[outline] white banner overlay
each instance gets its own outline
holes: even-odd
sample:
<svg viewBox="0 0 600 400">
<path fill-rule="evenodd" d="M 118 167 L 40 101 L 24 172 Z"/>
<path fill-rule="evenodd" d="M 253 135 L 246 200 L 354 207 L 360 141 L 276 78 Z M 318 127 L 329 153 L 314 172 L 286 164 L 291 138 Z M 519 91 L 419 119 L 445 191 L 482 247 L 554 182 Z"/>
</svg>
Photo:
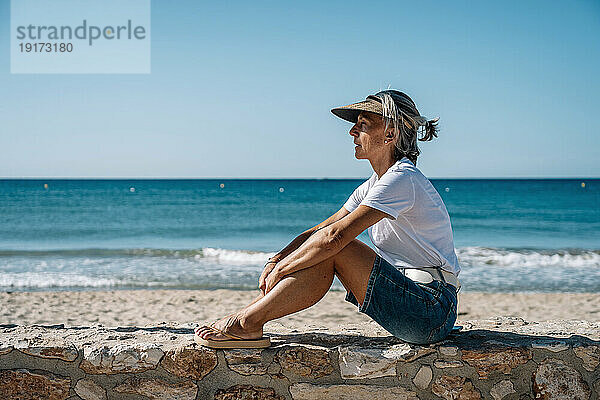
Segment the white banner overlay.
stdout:
<svg viewBox="0 0 600 400">
<path fill-rule="evenodd" d="M 151 72 L 150 15 L 150 0 L 20 0 L 11 0 L 11 73 L 16 74 L 47 73 L 64 73 L 75 74 L 98 73 L 104 74 L 117 73 L 145 74 Z"/>
</svg>

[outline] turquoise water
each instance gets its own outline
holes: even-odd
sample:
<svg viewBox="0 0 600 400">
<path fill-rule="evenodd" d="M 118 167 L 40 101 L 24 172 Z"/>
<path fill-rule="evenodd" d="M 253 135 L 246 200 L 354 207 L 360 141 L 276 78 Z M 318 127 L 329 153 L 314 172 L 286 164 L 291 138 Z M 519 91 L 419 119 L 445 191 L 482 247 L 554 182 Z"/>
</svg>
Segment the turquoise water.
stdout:
<svg viewBox="0 0 600 400">
<path fill-rule="evenodd" d="M 264 261 L 305 229 L 318 223 L 337 210 L 362 180 L 0 180 L 0 290 L 47 290 L 123 288 L 255 288 Z M 432 180 L 450 212 L 457 254 L 462 270 L 460 277 L 465 291 L 600 291 L 600 179 L 512 180 L 470 180 Z M 359 238 L 370 244 L 364 232 Z"/>
</svg>

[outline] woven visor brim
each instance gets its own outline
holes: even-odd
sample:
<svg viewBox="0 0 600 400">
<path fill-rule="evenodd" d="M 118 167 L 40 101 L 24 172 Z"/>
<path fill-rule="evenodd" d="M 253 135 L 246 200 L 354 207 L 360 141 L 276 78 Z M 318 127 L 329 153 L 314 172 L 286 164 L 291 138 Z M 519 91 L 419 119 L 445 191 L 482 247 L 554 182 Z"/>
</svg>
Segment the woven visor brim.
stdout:
<svg viewBox="0 0 600 400">
<path fill-rule="evenodd" d="M 359 114 L 364 111 L 368 112 L 372 112 L 383 116 L 383 111 L 381 103 L 373 100 L 366 100 L 360 102 L 332 109 L 331 112 L 338 117 L 345 120 L 349 122 L 356 123 Z"/>
</svg>

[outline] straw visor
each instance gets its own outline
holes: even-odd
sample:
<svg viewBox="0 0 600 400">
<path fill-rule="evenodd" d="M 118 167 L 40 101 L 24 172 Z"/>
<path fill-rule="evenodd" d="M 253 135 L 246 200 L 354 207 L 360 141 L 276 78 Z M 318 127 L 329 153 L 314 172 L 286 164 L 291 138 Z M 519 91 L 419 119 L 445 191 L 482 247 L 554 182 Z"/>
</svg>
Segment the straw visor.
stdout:
<svg viewBox="0 0 600 400">
<path fill-rule="evenodd" d="M 381 115 L 383 115 L 382 103 L 374 98 L 376 96 L 369 96 L 366 100 L 356 103 L 345 106 L 335 108 L 330 111 L 338 117 L 350 122 L 355 123 L 357 122 L 357 118 L 361 111 L 366 111 L 375 113 Z"/>
</svg>

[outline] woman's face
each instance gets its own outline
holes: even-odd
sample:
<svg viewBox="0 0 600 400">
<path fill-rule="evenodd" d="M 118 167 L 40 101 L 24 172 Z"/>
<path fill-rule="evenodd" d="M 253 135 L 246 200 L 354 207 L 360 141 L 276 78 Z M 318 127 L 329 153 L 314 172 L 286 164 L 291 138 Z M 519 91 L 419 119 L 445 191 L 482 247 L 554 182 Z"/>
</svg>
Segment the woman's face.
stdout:
<svg viewBox="0 0 600 400">
<path fill-rule="evenodd" d="M 358 117 L 357 121 L 354 126 L 350 129 L 349 134 L 354 138 L 355 150 L 355 157 L 358 159 L 375 159 L 380 157 L 388 150 L 384 144 L 384 124 L 381 116 L 377 114 L 369 112 L 361 112 Z"/>
</svg>

